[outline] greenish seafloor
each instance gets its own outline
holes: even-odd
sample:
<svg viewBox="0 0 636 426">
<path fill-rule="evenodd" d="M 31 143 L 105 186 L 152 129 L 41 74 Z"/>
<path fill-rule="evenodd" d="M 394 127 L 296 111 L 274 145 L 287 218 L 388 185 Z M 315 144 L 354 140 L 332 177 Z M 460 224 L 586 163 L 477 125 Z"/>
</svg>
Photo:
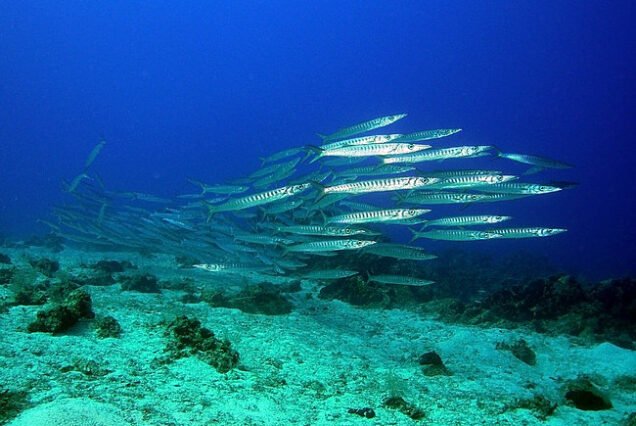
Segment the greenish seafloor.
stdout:
<svg viewBox="0 0 636 426">
<path fill-rule="evenodd" d="M 124 330 L 119 338 L 97 338 L 92 320 L 82 320 L 68 331 L 57 335 L 26 332 L 42 306 L 11 306 L 0 314 L 0 388 L 23 394 L 19 415 L 6 423 L 12 426 L 67 425 L 402 425 L 612 425 L 629 424 L 628 416 L 636 410 L 636 353 L 607 343 L 584 344 L 567 336 L 547 336 L 519 328 L 514 330 L 450 324 L 436 320 L 433 314 L 396 309 L 361 309 L 336 300 L 317 299 L 319 284 L 303 280 L 301 291 L 288 294 L 295 309 L 287 315 L 271 316 L 245 313 L 236 309 L 213 307 L 204 302 L 183 303 L 184 290 L 162 288 L 161 293 L 122 292 L 120 284 L 82 287 L 92 297 L 92 308 L 97 317 L 113 316 Z M 239 366 L 223 374 L 196 356 L 186 356 L 167 362 L 159 362 L 166 355 L 166 324 L 183 315 L 198 319 L 219 338 L 227 338 L 240 356 Z M 80 265 L 107 259 L 131 260 L 143 271 L 174 283 L 188 276 L 201 288 L 224 290 L 247 283 L 228 283 L 226 279 L 178 268 L 171 257 L 146 258 L 137 254 L 86 252 L 67 249 L 54 255 L 64 271 L 82 271 Z M 591 380 L 611 401 L 613 409 L 586 412 L 564 402 L 565 383 L 583 377 Z M 526 365 L 508 351 L 498 349 L 498 343 L 524 339 L 536 353 L 536 365 Z M 417 359 L 429 350 L 437 352 L 452 375 L 426 376 Z M 399 410 L 382 404 L 389 396 L 399 396 L 423 412 L 423 418 L 415 421 Z M 47 252 L 34 249 L 6 249 L 16 268 L 28 258 L 47 256 Z M 554 412 L 544 416 L 532 401 L 545 400 L 558 404 Z M 371 407 L 376 416 L 369 419 L 347 412 L 351 409 Z M 9 286 L 0 286 L 0 301 L 11 297 Z"/>
</svg>

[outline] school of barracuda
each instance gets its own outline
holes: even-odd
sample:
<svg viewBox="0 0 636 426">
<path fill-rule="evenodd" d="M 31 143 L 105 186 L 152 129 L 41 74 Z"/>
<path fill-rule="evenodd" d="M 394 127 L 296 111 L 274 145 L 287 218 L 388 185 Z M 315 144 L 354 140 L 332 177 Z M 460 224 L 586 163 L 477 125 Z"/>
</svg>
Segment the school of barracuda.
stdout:
<svg viewBox="0 0 636 426">
<path fill-rule="evenodd" d="M 418 131 L 407 134 L 377 134 L 360 136 L 402 120 L 406 113 L 372 119 L 323 136 L 321 146 L 306 145 L 281 151 L 262 159 L 262 167 L 244 178 L 218 184 L 189 180 L 201 190 L 169 199 L 143 193 L 109 191 L 90 167 L 106 144 L 102 140 L 88 156 L 82 172 L 64 187 L 75 202 L 54 209 L 55 221 L 42 221 L 58 236 L 82 246 L 153 253 L 164 253 L 196 259 L 195 268 L 212 273 L 251 276 L 272 282 L 293 279 L 334 280 L 367 272 L 340 268 L 320 270 L 306 268 L 312 256 L 335 256 L 344 251 L 417 262 L 435 259 L 435 255 L 411 243 L 423 239 L 466 241 L 553 236 L 567 230 L 537 226 L 505 227 L 499 224 L 513 220 L 510 216 L 473 214 L 434 217 L 435 204 L 473 204 L 512 200 L 560 191 L 569 185 L 519 182 L 519 177 L 496 170 L 421 170 L 418 165 L 425 162 L 493 156 L 529 165 L 528 175 L 546 168 L 564 169 L 572 166 L 546 157 L 505 152 L 488 145 L 432 147 L 447 140 L 462 129 L 442 129 Z M 423 277 L 388 275 L 369 275 L 367 280 L 390 285 L 424 286 L 433 283 Z M 387 225 L 409 226 L 413 237 L 409 244 L 391 243 L 383 229 Z M 385 198 L 391 205 L 379 207 L 359 201 L 356 197 L 371 193 L 393 193 Z M 302 166 L 315 168 L 300 175 Z M 351 167 L 365 160 L 368 165 Z"/>
</svg>

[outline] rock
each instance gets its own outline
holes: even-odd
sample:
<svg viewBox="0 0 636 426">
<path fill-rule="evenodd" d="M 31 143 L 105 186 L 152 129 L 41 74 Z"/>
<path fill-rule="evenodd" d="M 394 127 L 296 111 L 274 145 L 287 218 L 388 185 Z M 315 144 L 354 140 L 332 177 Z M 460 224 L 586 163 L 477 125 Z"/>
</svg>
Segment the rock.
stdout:
<svg viewBox="0 0 636 426">
<path fill-rule="evenodd" d="M 111 316 L 107 316 L 97 320 L 95 323 L 95 328 L 97 337 L 101 339 L 106 338 L 117 338 L 121 336 L 122 330 L 121 326 L 115 318 Z"/>
<path fill-rule="evenodd" d="M 24 409 L 28 406 L 27 397 L 26 392 L 20 391 L 10 390 L 1 386 L 0 387 L 0 425 L 3 425 L 10 420 L 15 417 Z"/>
<path fill-rule="evenodd" d="M 183 316 L 177 318 L 169 324 L 166 331 L 166 335 L 170 338 L 165 350 L 169 353 L 172 358 L 179 358 L 187 356 L 194 355 L 212 366 L 220 373 L 225 373 L 238 365 L 239 355 L 231 346 L 230 342 L 226 340 L 219 340 L 215 336 L 209 329 L 202 327 L 199 320 Z"/>
<path fill-rule="evenodd" d="M 10 268 L 0 268 L 0 285 L 5 285 L 11 283 L 11 281 L 13 277 L 15 272 L 15 268 L 14 268 L 8 267 Z"/>
<path fill-rule="evenodd" d="M 280 292 L 275 286 L 256 285 L 245 288 L 235 295 L 228 295 L 218 292 L 211 293 L 205 292 L 201 295 L 202 299 L 212 306 L 238 309 L 244 312 L 253 314 L 276 315 L 283 315 L 288 314 L 293 310 L 293 305 Z"/>
<path fill-rule="evenodd" d="M 136 267 L 130 262 L 128 261 L 104 260 L 100 260 L 91 266 L 94 270 L 110 274 L 115 273 L 123 272 L 127 269 L 132 269 Z"/>
<path fill-rule="evenodd" d="M 500 342 L 496 344 L 496 349 L 509 351 L 518 359 L 527 364 L 532 366 L 536 365 L 536 355 L 534 351 L 530 348 L 527 342 L 523 339 L 520 339 L 514 342 L 508 343 Z"/>
<path fill-rule="evenodd" d="M 335 280 L 330 284 L 322 288 L 319 293 L 319 298 L 328 300 L 337 299 L 356 306 L 375 307 L 381 308 L 388 307 L 390 303 L 390 299 L 383 288 L 374 284 L 368 284 L 359 275 L 338 280 Z"/>
<path fill-rule="evenodd" d="M 510 410 L 521 409 L 526 409 L 532 412 L 534 416 L 543 421 L 544 421 L 555 412 L 558 407 L 558 404 L 552 402 L 543 396 L 539 395 L 535 395 L 533 398 L 516 400 L 513 404 L 506 408 Z"/>
<path fill-rule="evenodd" d="M 435 376 L 442 375 L 449 376 L 453 374 L 444 364 L 440 356 L 436 352 L 432 351 L 433 352 L 428 352 L 420 356 L 418 360 L 419 364 L 424 366 L 422 370 L 423 374 L 427 376 Z"/>
<path fill-rule="evenodd" d="M 59 269 L 59 263 L 58 261 L 46 258 L 40 259 L 33 259 L 29 260 L 29 264 L 35 269 L 48 277 L 52 277 Z"/>
<path fill-rule="evenodd" d="M 30 324 L 27 328 L 29 332 L 46 332 L 55 334 L 70 329 L 80 318 L 93 318 L 92 303 L 90 296 L 82 290 L 75 290 L 69 294 L 63 304 L 37 312 L 35 321 Z"/>
<path fill-rule="evenodd" d="M 352 408 L 348 409 L 348 413 L 357 415 L 365 418 L 370 419 L 375 417 L 375 412 L 372 408 L 366 407 L 365 408 L 361 408 L 355 409 Z"/>
<path fill-rule="evenodd" d="M 7 255 L 3 253 L 0 253 L 0 264 L 10 264 L 12 263 L 10 257 Z"/>
<path fill-rule="evenodd" d="M 567 383 L 565 389 L 565 399 L 572 405 L 581 410 L 591 411 L 595 411 L 611 409 L 612 405 L 610 401 L 589 379 L 582 377 Z"/>
<path fill-rule="evenodd" d="M 424 419 L 425 415 L 424 411 L 406 401 L 402 397 L 396 396 L 391 396 L 384 400 L 383 405 L 384 407 L 398 410 L 407 416 L 414 420 L 419 420 Z"/>
<path fill-rule="evenodd" d="M 157 278 L 155 276 L 148 274 L 140 275 L 121 277 L 121 281 L 122 291 L 135 291 L 143 293 L 160 293 L 160 291 Z"/>
</svg>

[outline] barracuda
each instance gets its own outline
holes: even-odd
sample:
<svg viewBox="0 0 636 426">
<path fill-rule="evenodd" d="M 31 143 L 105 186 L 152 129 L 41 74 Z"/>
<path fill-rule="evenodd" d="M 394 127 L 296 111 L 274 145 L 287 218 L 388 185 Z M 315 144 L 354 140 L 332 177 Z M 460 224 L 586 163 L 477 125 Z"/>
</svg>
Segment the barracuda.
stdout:
<svg viewBox="0 0 636 426">
<path fill-rule="evenodd" d="M 397 114 L 377 118 L 356 124 L 352 126 L 341 129 L 331 134 L 327 135 L 318 134 L 323 140 L 325 142 L 334 140 L 347 138 L 351 136 L 384 127 L 394 123 L 399 120 L 407 116 L 407 114 Z"/>
<path fill-rule="evenodd" d="M 367 240 L 342 239 L 340 240 L 317 241 L 297 244 L 285 248 L 286 252 L 297 252 L 312 253 L 329 252 L 345 250 L 356 250 L 375 244 L 375 241 Z"/>
<path fill-rule="evenodd" d="M 402 190 L 410 190 L 420 188 L 439 182 L 439 178 L 417 177 L 399 177 L 371 180 L 349 183 L 339 185 L 323 187 L 321 189 L 323 194 L 343 193 L 352 194 L 356 194 Z"/>
<path fill-rule="evenodd" d="M 219 212 L 240 210 L 250 208 L 284 199 L 300 193 L 306 190 L 310 187 L 310 184 L 303 184 L 299 185 L 286 186 L 275 189 L 230 200 L 220 205 L 208 205 L 208 211 L 209 215 Z"/>
<path fill-rule="evenodd" d="M 398 221 L 417 217 L 429 212 L 429 209 L 384 209 L 382 210 L 366 211 L 350 213 L 327 218 L 327 223 L 354 224 Z"/>
<path fill-rule="evenodd" d="M 383 164 L 406 163 L 415 163 L 429 161 L 443 160 L 457 158 L 468 158 L 488 155 L 488 151 L 494 148 L 491 146 L 462 146 L 458 147 L 454 147 L 431 150 L 429 150 L 412 154 L 408 154 L 392 157 L 387 157 L 382 160 Z"/>
</svg>

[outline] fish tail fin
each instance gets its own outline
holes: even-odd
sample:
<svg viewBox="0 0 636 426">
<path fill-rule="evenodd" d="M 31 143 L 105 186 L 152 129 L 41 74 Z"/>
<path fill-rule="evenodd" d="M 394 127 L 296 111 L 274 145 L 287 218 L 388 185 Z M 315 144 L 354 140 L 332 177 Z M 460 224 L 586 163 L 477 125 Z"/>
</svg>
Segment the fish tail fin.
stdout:
<svg viewBox="0 0 636 426">
<path fill-rule="evenodd" d="M 205 202 L 206 206 L 207 204 L 208 209 L 208 213 L 206 221 L 208 223 L 210 222 L 214 214 L 215 214 L 219 211 L 215 208 L 215 206 L 210 203 L 206 201 Z"/>
<path fill-rule="evenodd" d="M 191 178 L 186 179 L 192 184 L 201 188 L 201 195 L 205 194 L 206 193 L 205 188 L 205 184 L 204 186 L 203 182 Z"/>
<path fill-rule="evenodd" d="M 326 226 L 328 223 L 328 219 L 326 215 L 322 209 L 319 211 L 323 220 L 323 226 Z"/>
<path fill-rule="evenodd" d="M 314 202 L 315 203 L 319 201 L 326 196 L 326 192 L 325 191 L 326 187 L 320 183 L 316 181 L 311 181 L 310 184 L 313 187 L 318 191 L 318 194 Z"/>
<path fill-rule="evenodd" d="M 308 158 L 310 154 L 314 153 L 317 154 L 314 158 L 309 161 L 309 165 L 313 163 L 322 157 L 324 150 L 318 147 L 311 145 L 307 145 L 306 144 L 305 149 L 307 149 L 308 155 L 304 158 Z"/>
<path fill-rule="evenodd" d="M 544 168 L 540 166 L 534 166 L 525 171 L 522 175 L 526 176 L 529 175 L 535 174 L 540 172 L 545 169 Z"/>
<path fill-rule="evenodd" d="M 410 243 L 420 238 L 421 234 L 420 231 L 416 231 L 416 230 L 412 228 L 408 228 L 411 233 L 412 233 L 412 237 L 409 242 Z"/>
<path fill-rule="evenodd" d="M 316 135 L 324 142 L 327 138 L 328 140 L 328 135 L 327 135 L 320 133 L 317 132 Z"/>
</svg>

